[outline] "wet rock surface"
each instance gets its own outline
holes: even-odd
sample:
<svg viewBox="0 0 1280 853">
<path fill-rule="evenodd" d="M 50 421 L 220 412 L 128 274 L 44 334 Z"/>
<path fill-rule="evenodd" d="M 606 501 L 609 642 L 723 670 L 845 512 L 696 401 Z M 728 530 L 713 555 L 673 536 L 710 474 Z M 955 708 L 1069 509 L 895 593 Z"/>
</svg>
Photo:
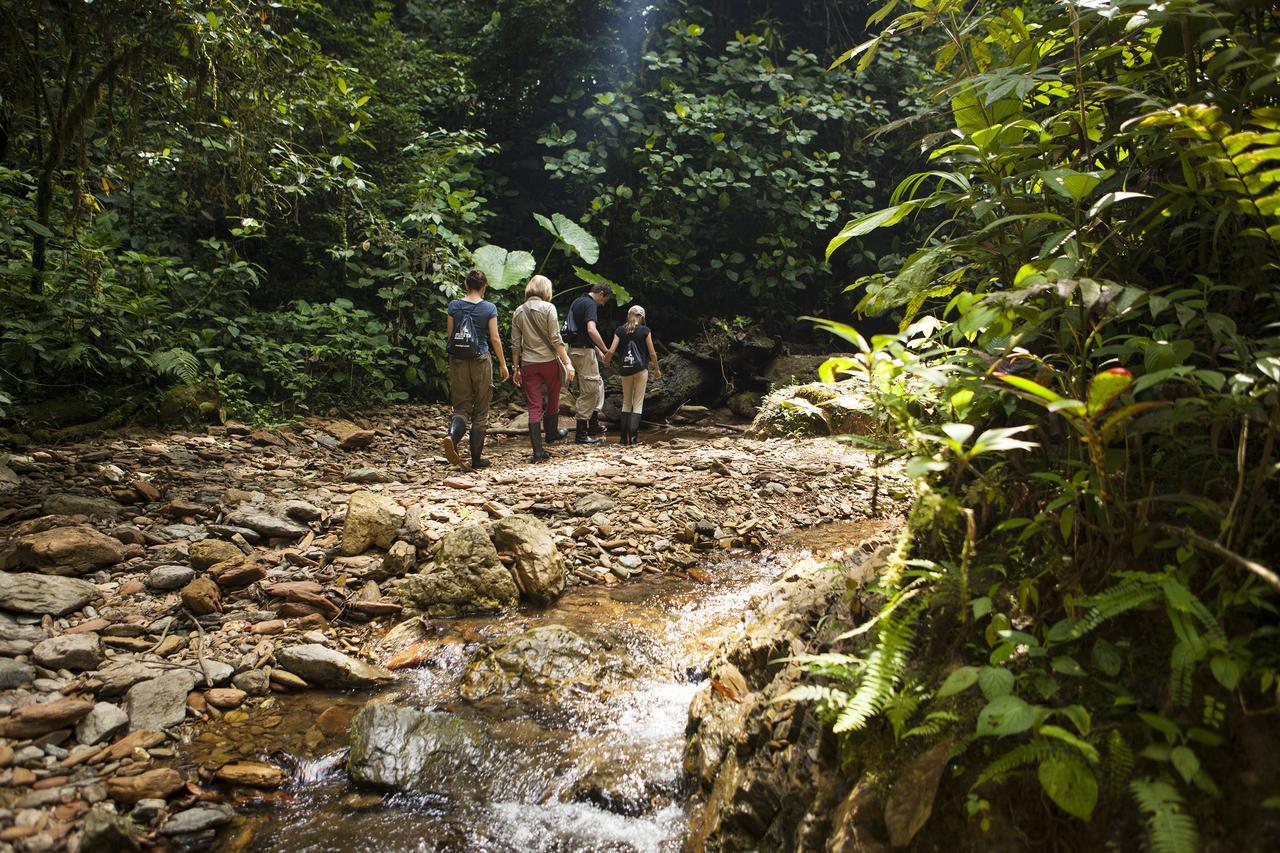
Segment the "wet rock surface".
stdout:
<svg viewBox="0 0 1280 853">
<path fill-rule="evenodd" d="M 612 614 L 626 613 L 626 581 L 701 584 L 708 567 L 731 553 L 752 554 L 781 531 L 885 512 L 869 500 L 871 483 L 899 489 L 891 475 L 867 473 L 865 457 L 834 443 L 749 442 L 727 432 L 687 440 L 646 431 L 638 447 L 556 448 L 552 465 L 528 466 L 526 443 L 496 438 L 489 447 L 494 467 L 461 480 L 436 453 L 442 409 L 405 407 L 386 418 L 341 427 L 319 418 L 277 430 L 251 430 L 230 424 L 193 433 L 121 433 L 74 445 L 20 449 L 10 461 L 18 475 L 0 491 L 0 534 L 5 569 L 0 575 L 0 834 L 22 827 L 23 850 L 156 844 L 191 850 L 239 832 L 240 817 L 220 822 L 218 804 L 275 794 L 285 772 L 269 763 L 281 750 L 315 752 L 344 741 L 348 723 L 368 696 L 311 693 L 328 685 L 371 690 L 388 682 L 377 641 L 388 628 L 419 612 L 429 615 L 406 673 L 450 671 L 452 696 L 485 708 L 512 697 L 550 713 L 538 697 L 582 696 L 627 676 L 600 664 L 609 646 L 572 628 L 533 634 L 520 603 L 558 607 L 576 589 L 594 589 Z M 588 777 L 504 791 L 525 803 L 546 795 L 563 804 L 645 815 L 671 802 L 669 769 L 645 775 L 644 785 L 611 777 L 604 766 Z M 539 723 L 489 719 L 485 736 L 503 743 L 531 744 L 528 778 L 537 778 L 543 763 L 566 761 L 549 718 Z M 496 619 L 465 620 L 454 637 L 440 615 L 496 611 Z M 300 715 L 289 710 L 313 694 L 323 703 Z M 472 662 L 472 675 L 471 700 L 461 697 L 460 681 Z M 189 743 L 201 751 L 199 761 L 180 760 Z"/>
</svg>

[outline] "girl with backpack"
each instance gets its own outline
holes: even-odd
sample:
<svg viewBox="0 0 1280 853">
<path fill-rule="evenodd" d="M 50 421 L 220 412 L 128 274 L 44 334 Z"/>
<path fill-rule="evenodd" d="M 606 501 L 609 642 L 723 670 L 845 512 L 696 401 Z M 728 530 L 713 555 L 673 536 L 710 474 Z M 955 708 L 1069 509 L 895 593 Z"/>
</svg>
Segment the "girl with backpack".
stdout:
<svg viewBox="0 0 1280 853">
<path fill-rule="evenodd" d="M 450 301 L 448 308 L 446 348 L 449 355 L 449 374 L 453 416 L 443 443 L 445 455 L 451 463 L 465 470 L 469 469 L 459 452 L 460 439 L 470 423 L 470 469 L 488 468 L 491 463 L 482 458 L 487 429 L 493 382 L 491 353 L 497 356 L 501 381 L 506 381 L 509 374 L 499 335 L 496 306 L 483 298 L 487 288 L 487 279 L 483 272 L 474 269 L 465 275 L 466 296 Z"/>
<path fill-rule="evenodd" d="M 619 444 L 632 445 L 637 443 L 641 417 L 650 367 L 651 365 L 655 381 L 662 379 L 650 328 L 644 325 L 646 317 L 645 308 L 634 304 L 628 311 L 626 322 L 615 330 L 612 342 L 604 360 L 607 365 L 614 356 L 615 352 L 619 353 L 618 371 L 621 378 L 623 397 Z"/>
</svg>

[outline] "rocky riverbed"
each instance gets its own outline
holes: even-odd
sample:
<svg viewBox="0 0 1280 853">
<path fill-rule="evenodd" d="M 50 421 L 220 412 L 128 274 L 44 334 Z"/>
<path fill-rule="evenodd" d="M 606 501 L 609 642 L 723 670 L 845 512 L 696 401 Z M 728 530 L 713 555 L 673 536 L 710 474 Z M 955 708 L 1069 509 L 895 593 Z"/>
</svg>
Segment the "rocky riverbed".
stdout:
<svg viewBox="0 0 1280 853">
<path fill-rule="evenodd" d="M 372 791 L 392 789 L 427 800 L 441 795 L 432 780 L 482 769 L 474 788 L 493 782 L 471 755 L 449 753 L 430 744 L 540 743 L 530 723 L 552 733 L 579 696 L 612 701 L 654 673 L 655 660 L 601 647 L 609 638 L 557 617 L 589 601 L 625 602 L 632 588 L 657 596 L 647 613 L 673 605 L 662 596 L 715 587 L 724 565 L 752 559 L 785 532 L 893 514 L 904 484 L 892 475 L 873 470 L 866 455 L 831 441 L 750 440 L 725 430 L 669 438 L 650 432 L 637 448 L 561 446 L 552 464 L 529 466 L 523 441 L 492 443 L 493 469 L 462 475 L 437 455 L 442 409 L 402 406 L 362 423 L 317 419 L 273 432 L 229 425 L 183 433 L 112 435 L 92 442 L 14 452 L 0 481 L 0 850 L 186 849 L 288 846 L 235 815 L 247 805 L 285 808 L 329 749 L 352 742 L 350 778 Z M 559 775 L 537 796 L 569 803 L 612 797 L 607 786 Z M 407 768 L 387 760 L 389 730 L 421 760 Z M 516 808 L 534 795 L 494 789 L 483 800 Z M 680 808 L 675 793 L 657 785 L 645 808 Z M 712 650 L 692 642 L 686 668 L 710 660 Z M 650 615 L 647 631 L 672 631 Z M 483 713 L 454 716 L 461 704 Z"/>
</svg>

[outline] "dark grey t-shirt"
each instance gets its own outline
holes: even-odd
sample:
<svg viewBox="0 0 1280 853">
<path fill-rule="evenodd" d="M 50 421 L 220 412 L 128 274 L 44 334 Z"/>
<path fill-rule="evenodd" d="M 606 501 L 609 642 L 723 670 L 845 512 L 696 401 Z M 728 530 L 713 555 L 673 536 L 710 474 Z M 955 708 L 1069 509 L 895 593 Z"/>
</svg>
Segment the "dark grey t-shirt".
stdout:
<svg viewBox="0 0 1280 853">
<path fill-rule="evenodd" d="M 587 326 L 588 322 L 598 322 L 598 304 L 589 294 L 576 298 L 571 305 L 570 310 L 576 329 L 567 343 L 569 347 L 584 348 L 594 347 L 594 343 L 588 335 Z"/>
</svg>

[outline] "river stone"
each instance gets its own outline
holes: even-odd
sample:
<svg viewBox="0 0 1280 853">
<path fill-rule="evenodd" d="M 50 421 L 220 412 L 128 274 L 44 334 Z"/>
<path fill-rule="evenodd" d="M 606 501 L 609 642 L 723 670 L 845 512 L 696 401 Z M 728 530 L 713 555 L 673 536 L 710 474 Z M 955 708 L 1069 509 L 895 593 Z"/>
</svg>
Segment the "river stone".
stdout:
<svg viewBox="0 0 1280 853">
<path fill-rule="evenodd" d="M 7 716 L 0 719 L 0 737 L 11 738 L 30 738 L 40 736 L 59 729 L 71 727 L 91 711 L 93 706 L 91 701 L 77 697 L 65 697 L 46 702 L 39 702 L 19 707 Z"/>
<path fill-rule="evenodd" d="M 608 673 L 619 670 L 623 665 L 602 648 L 562 625 L 550 624 L 536 627 L 516 636 L 484 647 L 477 653 L 464 673 L 460 686 L 461 696 L 473 700 L 492 695 L 507 695 L 520 690 L 535 694 L 553 694 L 570 686 L 590 690 L 598 689 L 600 680 Z"/>
<path fill-rule="evenodd" d="M 76 726 L 76 738 L 79 743 L 86 746 L 93 746 L 126 729 L 129 723 L 128 714 L 118 706 L 107 702 L 97 702 L 89 713 Z"/>
<path fill-rule="evenodd" d="M 391 498 L 366 491 L 357 491 L 350 496 L 347 513 L 342 532 L 341 551 L 346 556 L 360 555 L 370 547 L 390 548 L 405 518 L 406 510 Z"/>
<path fill-rule="evenodd" d="M 565 584 L 564 562 L 549 529 L 542 521 L 529 514 L 516 514 L 500 520 L 493 525 L 492 539 L 497 550 L 514 554 L 515 560 L 512 570 L 519 588 L 523 595 L 533 602 L 544 605 L 554 602 L 563 592 Z"/>
<path fill-rule="evenodd" d="M 141 831 L 133 821 L 116 813 L 103 803 L 93 807 L 86 816 L 78 848 L 79 853 L 115 853 L 140 850 Z"/>
<path fill-rule="evenodd" d="M 119 541 L 88 526 L 59 527 L 22 537 L 18 540 L 16 550 L 11 560 L 12 564 L 55 575 L 82 575 L 120 562 L 125 556 L 125 546 Z"/>
<path fill-rule="evenodd" d="M 394 543 L 388 550 L 382 564 L 382 575 L 388 578 L 396 578 L 405 576 L 416 569 L 417 556 L 415 547 L 412 543 L 402 540 Z"/>
<path fill-rule="evenodd" d="M 33 656 L 38 663 L 50 669 L 66 669 L 74 671 L 82 671 L 97 670 L 105 657 L 99 634 L 88 632 L 79 634 L 64 634 L 44 640 L 34 647 Z"/>
<path fill-rule="evenodd" d="M 70 516 L 79 515 L 113 520 L 125 509 L 121 504 L 108 499 L 69 494 L 53 494 L 43 500 L 43 510 L 45 514 Z"/>
<path fill-rule="evenodd" d="M 283 502 L 279 508 L 282 513 L 293 520 L 301 522 L 318 521 L 323 517 L 323 511 L 315 505 L 306 501 L 296 499 Z"/>
<path fill-rule="evenodd" d="M 573 511 L 575 515 L 587 517 L 600 513 L 605 513 L 617 506 L 614 500 L 600 493 L 592 492 L 579 497 L 573 504 Z"/>
<path fill-rule="evenodd" d="M 182 723 L 185 718 L 187 694 L 191 691 L 197 681 L 197 676 L 188 670 L 175 670 L 153 679 L 139 682 L 129 689 L 126 698 L 126 709 L 128 714 L 130 731 L 145 730 L 157 731 Z"/>
<path fill-rule="evenodd" d="M 225 524 L 251 529 L 267 537 L 295 540 L 304 536 L 311 530 L 307 526 L 262 510 L 251 508 L 246 508 L 229 514 L 225 519 Z"/>
<path fill-rule="evenodd" d="M 13 573 L 0 571 L 0 608 L 18 612 L 59 616 L 78 610 L 98 595 L 97 587 L 90 582 L 78 579 L 29 573 Z"/>
<path fill-rule="evenodd" d="M 205 539 L 191 544 L 188 551 L 190 566 L 197 571 L 204 571 L 212 566 L 225 561 L 243 556 L 243 552 L 234 544 L 228 541 L 216 539 Z"/>
<path fill-rule="evenodd" d="M 177 565 L 166 565 L 155 568 L 148 574 L 147 585 L 154 590 L 168 591 L 180 589 L 194 579 L 196 573 L 194 569 Z"/>
<path fill-rule="evenodd" d="M 98 692 L 101 698 L 112 698 L 124 695 L 127 690 L 139 682 L 154 678 L 169 671 L 169 667 L 162 664 L 141 662 L 126 659 L 114 661 L 96 673 L 94 678 L 103 683 Z"/>
<path fill-rule="evenodd" d="M 36 677 L 35 667 L 28 663 L 16 661 L 9 658 L 0 658 L 0 689 L 13 689 L 29 683 Z"/>
<path fill-rule="evenodd" d="M 230 822 L 234 812 L 227 806 L 201 805 L 173 815 L 162 825 L 159 831 L 161 835 L 170 836 L 190 834 L 220 827 Z"/>
<path fill-rule="evenodd" d="M 433 571 L 421 571 L 405 578 L 398 587 L 404 606 L 434 616 L 457 616 L 497 612 L 518 603 L 519 592 L 510 572 L 500 561 L 492 541 L 483 525 L 471 525 L 447 532 L 438 543 L 435 553 L 435 567 Z"/>
<path fill-rule="evenodd" d="M 307 644 L 277 650 L 276 657 L 283 668 L 314 685 L 353 689 L 373 687 L 393 679 L 392 673 L 382 667 L 371 665 L 320 644 Z"/>
<path fill-rule="evenodd" d="M 446 713 L 421 710 L 384 703 L 369 704 L 356 715 L 349 730 L 348 772 L 355 782 L 383 789 L 443 794 L 453 791 L 487 788 L 481 763 L 485 734 L 477 724 Z"/>
</svg>

